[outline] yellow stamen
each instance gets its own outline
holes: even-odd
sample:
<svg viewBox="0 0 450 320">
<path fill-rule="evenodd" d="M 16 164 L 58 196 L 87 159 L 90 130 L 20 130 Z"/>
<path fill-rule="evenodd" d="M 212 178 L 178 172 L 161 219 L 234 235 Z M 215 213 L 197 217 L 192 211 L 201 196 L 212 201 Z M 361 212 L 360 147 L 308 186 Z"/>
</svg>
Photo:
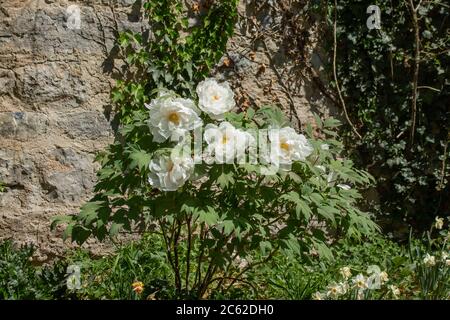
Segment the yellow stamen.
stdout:
<svg viewBox="0 0 450 320">
<path fill-rule="evenodd" d="M 228 140 L 228 137 L 225 135 L 223 135 L 222 140 L 222 144 L 226 144 Z"/>
<path fill-rule="evenodd" d="M 213 100 L 217 101 L 221 98 L 217 95 L 215 95 L 211 98 L 213 98 Z"/>
<path fill-rule="evenodd" d="M 170 172 L 172 171 L 174 167 L 174 163 L 171 161 L 169 161 L 167 165 L 167 171 Z"/>
<path fill-rule="evenodd" d="M 177 125 L 178 125 L 180 121 L 180 117 L 179 116 L 176 112 L 173 112 L 169 114 L 168 119 L 171 122 Z"/>
<path fill-rule="evenodd" d="M 286 151 L 290 151 L 290 146 L 289 144 L 285 142 L 281 142 L 280 144 L 280 148 Z"/>
</svg>

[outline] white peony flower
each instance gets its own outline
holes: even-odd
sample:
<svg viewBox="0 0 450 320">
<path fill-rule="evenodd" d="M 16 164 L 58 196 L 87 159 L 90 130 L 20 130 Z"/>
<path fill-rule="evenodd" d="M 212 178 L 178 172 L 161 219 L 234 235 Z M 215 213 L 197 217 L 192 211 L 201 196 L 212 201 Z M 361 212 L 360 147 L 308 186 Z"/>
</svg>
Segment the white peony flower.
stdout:
<svg viewBox="0 0 450 320">
<path fill-rule="evenodd" d="M 286 127 L 281 129 L 273 129 L 269 130 L 269 138 L 271 142 L 271 155 L 272 163 L 279 163 L 283 165 L 290 165 L 294 161 L 304 161 L 314 150 L 304 135 L 298 133 L 292 128 Z"/>
<path fill-rule="evenodd" d="M 436 260 L 434 256 L 431 256 L 431 255 L 427 253 L 424 258 L 423 261 L 427 266 L 431 267 L 436 265 Z"/>
<path fill-rule="evenodd" d="M 162 191 L 175 191 L 189 179 L 194 169 L 194 160 L 189 156 L 185 156 L 172 154 L 171 156 L 165 155 L 159 156 L 151 160 L 149 167 L 150 171 L 148 179 L 150 185 Z"/>
<path fill-rule="evenodd" d="M 236 157 L 240 161 L 245 155 L 245 151 L 249 144 L 254 143 L 254 138 L 249 134 L 236 128 L 228 122 L 222 122 L 219 126 L 212 124 L 208 124 L 205 129 L 204 138 L 208 145 L 205 151 L 205 155 L 207 158 L 207 162 L 211 163 L 215 159 L 217 163 L 233 163 Z"/>
<path fill-rule="evenodd" d="M 219 83 L 213 78 L 208 78 L 197 85 L 196 91 L 199 98 L 199 106 L 201 110 L 208 114 L 211 118 L 219 120 L 223 119 L 225 113 L 233 109 L 235 106 L 234 94 L 227 82 Z"/>
<path fill-rule="evenodd" d="M 439 217 L 435 217 L 435 228 L 439 230 L 441 230 L 443 227 L 444 223 L 444 219 Z"/>
<path fill-rule="evenodd" d="M 203 123 L 199 116 L 199 112 L 192 100 L 176 97 L 170 93 L 159 94 L 158 98 L 154 99 L 146 106 L 149 110 L 149 117 L 148 124 L 152 133 L 154 142 L 160 143 L 165 141 L 173 135 L 180 136 L 189 131 L 201 126 Z"/>
<path fill-rule="evenodd" d="M 348 267 L 341 267 L 339 271 L 342 276 L 346 279 L 350 278 L 352 274 L 351 273 L 351 269 Z"/>
</svg>

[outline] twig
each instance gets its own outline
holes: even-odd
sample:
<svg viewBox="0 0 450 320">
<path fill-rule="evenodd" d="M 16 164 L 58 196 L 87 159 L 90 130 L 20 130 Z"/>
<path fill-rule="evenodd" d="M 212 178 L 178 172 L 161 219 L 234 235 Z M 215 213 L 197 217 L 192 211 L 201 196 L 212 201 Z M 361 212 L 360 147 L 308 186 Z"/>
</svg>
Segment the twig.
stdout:
<svg viewBox="0 0 450 320">
<path fill-rule="evenodd" d="M 222 281 L 228 279 L 228 280 L 232 280 L 234 282 L 241 282 L 246 284 L 252 288 L 256 297 L 258 297 L 258 292 L 255 286 L 250 282 L 246 280 L 232 277 L 226 276 L 222 277 L 216 277 L 209 281 L 209 284 L 211 284 L 214 282 L 219 280 L 219 284 L 220 283 L 224 282 Z"/>
<path fill-rule="evenodd" d="M 360 139 L 362 139 L 362 136 L 360 135 L 348 116 L 346 105 L 342 95 L 337 76 L 336 66 L 337 48 L 337 0 L 334 0 L 334 15 L 333 38 L 333 71 L 334 79 L 339 98 L 341 102 L 346 120 L 351 127 L 353 131 L 358 137 Z"/>
<path fill-rule="evenodd" d="M 420 37 L 419 32 L 420 34 L 417 12 L 418 6 L 416 9 L 414 6 L 413 0 L 409 0 L 408 2 L 412 18 L 413 27 L 414 31 L 415 43 L 414 64 L 413 87 L 412 98 L 411 125 L 410 142 L 413 146 L 416 125 L 417 109 L 418 80 L 419 73 L 420 59 Z"/>
<path fill-rule="evenodd" d="M 418 86 L 417 89 L 427 89 L 432 90 L 437 92 L 441 92 L 442 91 L 438 89 L 430 86 Z"/>
<path fill-rule="evenodd" d="M 300 130 L 302 127 L 302 125 L 300 117 L 297 112 L 297 111 L 295 107 L 295 102 L 290 92 L 288 87 L 286 85 L 283 80 L 283 78 L 277 69 L 275 64 L 273 61 L 271 56 L 264 38 L 261 38 L 265 53 L 267 56 L 272 67 L 272 69 L 276 75 L 282 91 L 286 94 L 290 103 L 291 112 L 297 120 L 299 128 Z"/>
<path fill-rule="evenodd" d="M 443 190 L 442 189 L 444 185 L 445 172 L 446 166 L 447 154 L 447 150 L 449 142 L 447 141 L 444 148 L 444 157 L 442 162 L 441 177 L 439 184 L 439 190 Z"/>
<path fill-rule="evenodd" d="M 190 267 L 190 263 L 191 245 L 192 239 L 191 220 L 192 216 L 190 216 L 186 215 L 187 224 L 188 238 L 188 243 L 186 262 L 186 281 L 185 279 L 186 285 L 186 291 L 189 295 L 189 285 Z"/>
<path fill-rule="evenodd" d="M 276 247 L 266 258 L 260 261 L 253 264 L 251 264 L 242 270 L 234 279 L 225 290 L 226 291 L 228 291 L 233 285 L 236 281 L 238 279 L 246 272 L 251 269 L 257 266 L 265 263 L 270 260 L 277 251 L 278 251 L 279 247 Z"/>
</svg>

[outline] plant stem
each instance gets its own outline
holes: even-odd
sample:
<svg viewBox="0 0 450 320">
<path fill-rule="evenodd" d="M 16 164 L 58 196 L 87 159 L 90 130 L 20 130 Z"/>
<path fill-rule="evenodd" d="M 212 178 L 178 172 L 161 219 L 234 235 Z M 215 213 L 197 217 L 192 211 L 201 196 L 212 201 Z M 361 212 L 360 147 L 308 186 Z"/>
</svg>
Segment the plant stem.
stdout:
<svg viewBox="0 0 450 320">
<path fill-rule="evenodd" d="M 167 236 L 165 229 L 161 220 L 158 220 L 159 224 L 161 228 L 163 237 L 166 247 L 166 254 L 172 269 L 175 275 L 176 286 L 177 286 L 176 269 L 171 253 L 171 247 L 169 238 Z"/>
<path fill-rule="evenodd" d="M 189 294 L 189 285 L 190 265 L 191 245 L 192 239 L 191 220 L 191 216 L 186 215 L 186 219 L 188 235 L 188 244 L 186 262 L 186 278 L 185 283 L 187 294 Z"/>
<path fill-rule="evenodd" d="M 194 287 L 198 287 L 200 285 L 201 275 L 201 267 L 204 251 L 204 247 L 203 243 L 204 237 L 204 223 L 202 223 L 200 229 L 200 233 L 199 238 L 201 246 L 200 252 L 197 259 L 197 268 L 194 280 Z"/>
<path fill-rule="evenodd" d="M 359 139 L 362 139 L 362 137 L 358 132 L 356 128 L 352 122 L 351 121 L 348 115 L 346 105 L 342 95 L 337 75 L 336 67 L 337 49 L 337 0 L 334 0 L 334 14 L 333 37 L 333 74 L 336 87 L 338 93 L 339 99 L 343 108 L 344 114 L 346 119 L 348 123 L 351 127 L 353 131 Z"/>
<path fill-rule="evenodd" d="M 181 293 L 182 288 L 182 284 L 179 265 L 178 244 L 179 237 L 181 232 L 181 224 L 177 217 L 174 223 L 175 224 L 177 225 L 175 232 L 173 244 L 174 257 L 175 273 L 176 281 L 176 285 L 178 293 Z"/>
<path fill-rule="evenodd" d="M 420 33 L 417 12 L 418 6 L 416 9 L 412 0 L 409 0 L 408 5 L 409 3 L 409 8 L 411 13 L 414 33 L 415 48 L 414 59 L 414 68 L 413 81 L 412 96 L 411 127 L 410 140 L 411 146 L 413 145 L 415 132 L 417 112 L 417 105 L 418 83 L 419 72 L 420 60 Z"/>
</svg>

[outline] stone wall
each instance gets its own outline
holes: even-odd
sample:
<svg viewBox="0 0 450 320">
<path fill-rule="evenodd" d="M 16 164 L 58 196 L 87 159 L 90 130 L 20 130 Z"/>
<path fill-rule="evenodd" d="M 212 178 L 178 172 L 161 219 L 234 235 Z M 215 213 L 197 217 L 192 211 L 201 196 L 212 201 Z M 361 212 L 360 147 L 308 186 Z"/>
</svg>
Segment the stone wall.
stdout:
<svg viewBox="0 0 450 320">
<path fill-rule="evenodd" d="M 95 181 L 95 173 L 99 166 L 93 162 L 96 152 L 105 148 L 113 139 L 109 93 L 114 81 L 111 77 L 115 67 L 114 52 L 114 40 L 117 30 L 142 28 L 138 13 L 139 5 L 132 0 L 88 0 L 84 1 L 50 0 L 0 0 L 0 181 L 6 187 L 4 193 L 0 193 L 0 239 L 12 238 L 19 243 L 35 243 L 39 248 L 37 259 L 45 261 L 62 252 L 68 244 L 64 245 L 58 232 L 50 232 L 50 218 L 55 215 L 77 213 L 81 204 L 90 197 Z M 311 110 L 326 115 L 335 111 L 330 102 L 314 84 L 311 67 L 319 72 L 321 62 L 310 34 L 303 45 L 297 43 L 299 30 L 289 22 L 297 21 L 300 28 L 318 27 L 301 20 L 301 14 L 295 12 L 293 7 L 285 7 L 289 1 L 241 1 L 239 8 L 240 19 L 236 27 L 236 35 L 229 41 L 229 50 L 215 70 L 216 77 L 231 80 L 241 106 L 256 104 L 280 104 L 298 127 L 311 120 Z M 71 5 L 80 6 L 81 25 L 79 30 L 67 28 L 67 8 Z M 90 240 L 87 245 L 95 252 L 102 253 L 106 247 Z M 187 1 L 192 23 L 196 23 L 198 17 L 191 11 L 192 1 Z"/>
</svg>

